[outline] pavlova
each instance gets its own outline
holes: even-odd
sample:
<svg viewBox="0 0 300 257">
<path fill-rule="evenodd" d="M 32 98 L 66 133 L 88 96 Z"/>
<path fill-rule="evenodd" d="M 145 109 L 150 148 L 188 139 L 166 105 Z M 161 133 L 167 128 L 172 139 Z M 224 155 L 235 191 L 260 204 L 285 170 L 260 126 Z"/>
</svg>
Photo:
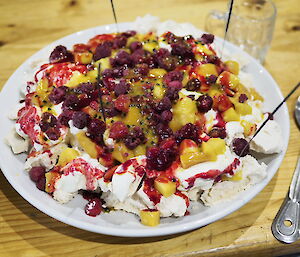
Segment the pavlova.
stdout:
<svg viewBox="0 0 300 257">
<path fill-rule="evenodd" d="M 266 165 L 259 162 L 250 154 L 250 150 L 267 154 L 281 152 L 282 140 L 280 129 L 276 121 L 270 120 L 258 135 L 248 144 L 250 139 L 268 114 L 262 112 L 263 98 L 247 81 L 237 62 L 232 60 L 225 61 L 219 58 L 213 44 L 214 36 L 210 34 L 199 35 L 194 27 L 186 24 L 180 25 L 172 22 L 158 23 L 154 17 L 139 18 L 135 24 L 136 30 L 117 33 L 97 35 L 85 43 L 76 44 L 69 50 L 60 44 L 50 53 L 49 62 L 42 65 L 36 74 L 34 80 L 27 83 L 25 96 L 18 105 L 17 110 L 8 117 L 16 120 L 15 128 L 6 139 L 15 154 L 27 152 L 28 156 L 25 163 L 25 169 L 38 188 L 52 196 L 55 200 L 63 204 L 68 202 L 80 192 L 88 201 L 84 211 L 91 216 L 97 216 L 104 210 L 122 210 L 139 215 L 143 224 L 153 226 L 159 224 L 160 217 L 189 215 L 190 202 L 197 202 L 210 206 L 220 201 L 224 201 L 266 177 Z"/>
</svg>

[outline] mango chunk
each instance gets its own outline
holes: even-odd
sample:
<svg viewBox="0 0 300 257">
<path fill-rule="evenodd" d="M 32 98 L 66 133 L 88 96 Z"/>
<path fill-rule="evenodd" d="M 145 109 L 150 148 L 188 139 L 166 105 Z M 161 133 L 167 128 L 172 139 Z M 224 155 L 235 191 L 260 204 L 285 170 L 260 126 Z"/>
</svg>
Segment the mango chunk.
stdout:
<svg viewBox="0 0 300 257">
<path fill-rule="evenodd" d="M 134 155 L 133 151 L 127 148 L 123 142 L 119 142 L 114 145 L 114 149 L 112 153 L 112 157 L 118 161 L 122 163 L 129 159 L 134 157 Z"/>
<path fill-rule="evenodd" d="M 216 161 L 217 159 L 217 155 L 224 154 L 226 150 L 225 142 L 223 139 L 217 138 L 211 138 L 206 142 L 202 142 L 202 143 L 201 147 L 204 154 L 206 155 L 207 159 L 208 160 L 212 161 Z"/>
<path fill-rule="evenodd" d="M 79 132 L 76 136 L 77 139 L 79 144 L 84 151 L 89 154 L 91 158 L 97 159 L 98 155 L 97 147 L 96 143 L 95 143 L 89 138 L 85 135 L 85 132 Z"/>
<path fill-rule="evenodd" d="M 48 171 L 50 172 L 45 173 L 46 181 L 45 186 L 45 190 L 47 193 L 51 193 L 54 192 L 54 186 L 56 181 L 61 175 L 60 173 L 52 171 Z"/>
<path fill-rule="evenodd" d="M 247 115 L 252 114 L 252 107 L 246 103 L 240 103 L 238 102 L 234 104 L 236 112 L 241 115 Z"/>
<path fill-rule="evenodd" d="M 173 118 L 170 123 L 170 127 L 173 131 L 177 131 L 180 128 L 188 123 L 190 123 L 194 124 L 196 120 L 196 116 L 197 110 L 196 102 L 189 98 L 190 97 L 182 96 L 173 107 Z"/>
<path fill-rule="evenodd" d="M 159 68 L 153 68 L 155 69 L 150 69 L 149 74 L 150 77 L 162 78 L 167 72 L 166 70 Z"/>
<path fill-rule="evenodd" d="M 63 150 L 59 156 L 58 163 L 58 165 L 63 167 L 64 166 L 68 163 L 75 159 L 80 155 L 78 151 L 72 148 L 70 148 L 68 147 Z"/>
<path fill-rule="evenodd" d="M 205 77 L 208 76 L 213 75 L 218 76 L 217 68 L 216 65 L 209 63 L 207 64 L 203 64 L 198 67 L 197 72 L 199 74 Z"/>
<path fill-rule="evenodd" d="M 226 87 L 230 87 L 232 89 L 237 89 L 240 83 L 240 81 L 238 77 L 232 73 L 231 73 L 227 71 L 223 71 L 219 76 L 216 82 L 218 83 L 216 84 L 222 85 Z"/>
<path fill-rule="evenodd" d="M 233 107 L 230 107 L 230 108 L 223 112 L 222 114 L 223 118 L 226 122 L 233 121 L 238 121 L 240 120 L 240 116 L 235 110 Z"/>
<path fill-rule="evenodd" d="M 176 183 L 171 181 L 168 178 L 161 176 L 157 178 L 156 178 L 154 182 L 154 188 L 161 194 L 165 197 L 169 197 L 170 196 L 176 192 Z"/>
<path fill-rule="evenodd" d="M 105 57 L 107 58 L 103 58 L 95 62 L 95 67 L 99 68 L 98 67 L 100 63 L 100 71 L 102 72 L 106 69 L 111 68 L 110 60 L 109 62 L 110 57 Z"/>
<path fill-rule="evenodd" d="M 179 150 L 180 155 L 180 159 L 181 165 L 184 169 L 188 168 L 201 162 L 203 162 L 207 159 L 203 152 L 200 151 L 200 149 L 194 141 L 189 139 L 186 139 L 181 142 Z"/>
<path fill-rule="evenodd" d="M 227 61 L 225 61 L 225 65 L 226 65 L 230 72 L 236 75 L 240 74 L 239 73 L 239 63 L 235 61 L 231 60 Z"/>
<path fill-rule="evenodd" d="M 142 116 L 138 107 L 129 107 L 129 108 L 128 112 L 123 120 L 123 122 L 127 125 L 140 125 L 140 121 L 142 120 Z"/>
<path fill-rule="evenodd" d="M 144 209 L 146 210 L 141 210 L 140 213 L 141 222 L 143 225 L 150 226 L 156 226 L 160 224 L 160 214 L 158 210 L 152 210 Z"/>
<path fill-rule="evenodd" d="M 164 97 L 166 89 L 160 84 L 156 84 L 153 89 L 153 94 L 154 98 L 160 100 Z"/>
<path fill-rule="evenodd" d="M 244 135 L 247 137 L 253 134 L 254 134 L 254 133 L 256 129 L 256 124 L 254 123 L 249 122 L 245 120 L 242 120 L 241 123 L 242 127 L 243 125 L 244 131 Z"/>
</svg>

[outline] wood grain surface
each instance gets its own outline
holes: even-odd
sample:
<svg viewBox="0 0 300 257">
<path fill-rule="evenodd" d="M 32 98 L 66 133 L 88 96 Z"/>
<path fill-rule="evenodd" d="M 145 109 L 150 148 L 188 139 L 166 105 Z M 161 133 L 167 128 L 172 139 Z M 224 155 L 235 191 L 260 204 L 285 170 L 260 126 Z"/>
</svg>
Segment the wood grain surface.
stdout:
<svg viewBox="0 0 300 257">
<path fill-rule="evenodd" d="M 0 256 L 81 256 L 267 256 L 278 256 L 283 254 L 300 252 L 300 241 L 290 245 L 282 244 L 273 238 L 270 228 L 272 222 L 287 192 L 299 153 L 300 142 L 298 129 L 293 118 L 293 108 L 298 94 L 294 94 L 288 102 L 290 112 L 291 132 L 288 150 L 279 170 L 272 180 L 257 197 L 237 211 L 221 220 L 194 231 L 177 235 L 151 238 L 126 238 L 101 235 L 84 231 L 64 224 L 49 217 L 33 207 L 18 195 L 0 172 Z M 113 23 L 113 19 L 108 0 L 0 0 L 0 88 L 18 66 L 34 53 L 52 41 L 74 32 L 96 26 Z M 284 95 L 299 81 L 300 67 L 300 0 L 275 0 L 278 10 L 278 14 L 273 42 L 267 56 L 265 66 L 280 86 Z M 190 22 L 203 29 L 206 16 L 211 9 L 225 10 L 227 1 L 215 0 L 154 0 L 150 1 L 142 0 L 114 0 L 120 22 L 133 21 L 137 16 L 149 13 L 159 16 L 162 20 L 173 19 L 179 22 Z"/>
</svg>

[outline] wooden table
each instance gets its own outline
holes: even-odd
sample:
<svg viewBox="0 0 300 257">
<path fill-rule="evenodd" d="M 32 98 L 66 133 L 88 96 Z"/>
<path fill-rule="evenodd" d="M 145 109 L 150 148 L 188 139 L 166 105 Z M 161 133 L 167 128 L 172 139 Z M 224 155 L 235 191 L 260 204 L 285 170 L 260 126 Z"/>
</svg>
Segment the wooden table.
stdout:
<svg viewBox="0 0 300 257">
<path fill-rule="evenodd" d="M 33 207 L 18 195 L 0 172 L 0 256 L 128 256 L 276 256 L 289 253 L 300 252 L 300 241 L 290 245 L 281 244 L 273 238 L 270 229 L 271 223 L 287 192 L 299 152 L 299 131 L 294 121 L 292 111 L 297 97 L 295 93 L 288 102 L 291 120 L 291 131 L 290 142 L 287 153 L 279 171 L 261 193 L 238 211 L 214 223 L 197 230 L 179 235 L 151 238 L 125 238 L 100 235 L 84 231 L 64 224 L 49 217 Z M 34 0 L 16 0 L 10 1 L 0 0 L 0 88 L 17 67 L 35 52 L 49 43 L 65 35 L 84 29 L 114 22 L 108 0 L 50 0 L 46 1 Z M 268 54 L 265 65 L 285 94 L 299 81 L 300 61 L 300 5 L 299 0 L 276 0 L 278 15 L 274 37 L 271 49 Z M 201 0 L 155 0 L 149 1 L 115 0 L 119 22 L 132 21 L 136 16 L 148 13 L 159 16 L 162 20 L 173 19 L 179 22 L 191 22 L 200 28 L 204 28 L 205 15 L 212 9 L 225 10 L 226 1 L 213 0 L 209 1 Z"/>
</svg>

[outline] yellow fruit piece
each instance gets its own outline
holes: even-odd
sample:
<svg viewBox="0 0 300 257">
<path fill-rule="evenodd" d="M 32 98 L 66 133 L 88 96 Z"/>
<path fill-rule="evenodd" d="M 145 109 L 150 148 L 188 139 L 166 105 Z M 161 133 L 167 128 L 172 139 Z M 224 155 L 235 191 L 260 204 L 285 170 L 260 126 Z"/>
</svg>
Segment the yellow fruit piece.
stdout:
<svg viewBox="0 0 300 257">
<path fill-rule="evenodd" d="M 134 96 L 139 95 L 143 95 L 144 93 L 142 85 L 140 82 L 136 82 L 138 83 L 132 83 L 131 86 L 130 91 L 130 95 Z"/>
<path fill-rule="evenodd" d="M 128 112 L 123 120 L 123 122 L 127 125 L 140 125 L 140 121 L 142 120 L 142 116 L 138 107 L 129 107 L 129 108 Z"/>
<path fill-rule="evenodd" d="M 160 47 L 159 46 L 157 42 L 150 42 L 148 43 L 144 43 L 143 45 L 143 49 L 150 52 L 150 53 L 154 53 L 152 52 Z"/>
<path fill-rule="evenodd" d="M 225 181 L 239 181 L 243 179 L 243 174 L 242 170 L 238 170 L 232 177 L 229 177 L 225 175 L 222 176 L 222 180 Z"/>
<path fill-rule="evenodd" d="M 149 210 L 145 209 L 147 210 L 141 210 L 140 213 L 141 222 L 143 225 L 150 226 L 156 226 L 160 224 L 160 214 L 158 210 Z"/>
<path fill-rule="evenodd" d="M 240 82 L 239 78 L 235 75 L 227 71 L 223 71 L 219 76 L 216 82 L 217 84 L 221 85 L 228 86 L 232 89 L 237 89 L 240 83 Z"/>
<path fill-rule="evenodd" d="M 95 62 L 95 67 L 99 68 L 98 67 L 100 63 L 100 70 L 101 72 L 105 70 L 106 69 L 111 68 L 110 61 L 109 62 L 110 57 L 105 57 L 107 58 L 103 58 Z"/>
<path fill-rule="evenodd" d="M 177 131 L 180 128 L 188 123 L 192 123 L 193 124 L 195 123 L 197 110 L 196 102 L 191 99 L 191 98 L 184 96 L 182 96 L 173 107 L 173 118 L 170 123 L 170 127 L 173 131 Z"/>
<path fill-rule="evenodd" d="M 198 44 L 196 48 L 197 53 L 198 52 L 205 53 L 207 55 L 211 55 L 215 54 L 204 45 L 200 44 Z"/>
<path fill-rule="evenodd" d="M 150 69 L 149 74 L 150 77 L 162 78 L 167 72 L 166 70 L 160 68 L 156 68 L 154 69 Z"/>
<path fill-rule="evenodd" d="M 235 110 L 232 106 L 231 108 L 230 108 L 222 113 L 222 115 L 223 119 L 227 122 L 232 121 L 238 121 L 240 120 L 240 116 Z"/>
<path fill-rule="evenodd" d="M 76 134 L 76 137 L 80 146 L 85 152 L 89 154 L 91 158 L 97 159 L 98 155 L 97 147 L 96 143 L 95 143 L 89 138 L 85 135 L 85 132 L 80 132 Z"/>
<path fill-rule="evenodd" d="M 58 165 L 63 167 L 64 166 L 68 163 L 75 159 L 80 155 L 78 151 L 72 148 L 67 148 L 63 150 L 59 156 L 58 163 Z"/>
<path fill-rule="evenodd" d="M 209 63 L 207 64 L 203 64 L 198 67 L 197 72 L 199 74 L 206 77 L 207 76 L 213 75 L 218 76 L 218 74 L 217 70 L 216 65 Z"/>
<path fill-rule="evenodd" d="M 50 172 L 45 173 L 46 181 L 45 186 L 45 190 L 47 193 L 51 193 L 54 192 L 54 186 L 57 179 L 61 176 L 60 173 L 52 171 L 48 171 Z"/>
<path fill-rule="evenodd" d="M 220 85 L 212 85 L 209 90 L 208 93 L 209 96 L 213 98 L 214 96 L 222 94 L 222 92 L 219 86 Z"/>
<path fill-rule="evenodd" d="M 183 79 L 182 81 L 183 87 L 188 83 L 189 79 L 189 77 L 188 72 L 184 72 Z"/>
<path fill-rule="evenodd" d="M 86 75 L 88 78 L 89 76 L 89 81 L 93 83 L 97 81 L 98 72 L 97 69 L 93 69 L 93 70 L 87 72 Z"/>
<path fill-rule="evenodd" d="M 41 102 L 42 101 L 47 101 L 49 93 L 50 93 L 49 89 L 49 85 L 48 80 L 47 78 L 44 78 L 40 80 L 37 86 L 36 91 L 37 94 Z"/>
<path fill-rule="evenodd" d="M 75 61 L 76 63 L 87 64 L 91 63 L 93 58 L 93 54 L 90 52 L 83 52 L 81 53 L 75 53 Z"/>
<path fill-rule="evenodd" d="M 240 103 L 238 102 L 234 104 L 235 108 L 235 110 L 238 114 L 243 115 L 253 114 L 252 113 L 252 107 L 246 103 Z"/>
<path fill-rule="evenodd" d="M 160 84 L 156 84 L 154 87 L 153 91 L 153 95 L 155 99 L 161 100 L 164 97 L 166 89 L 167 88 L 163 87 L 164 86 Z"/>
<path fill-rule="evenodd" d="M 236 75 L 240 74 L 239 73 L 239 63 L 235 61 L 229 60 L 230 61 L 226 61 L 225 64 L 231 73 L 235 74 Z"/>
<path fill-rule="evenodd" d="M 114 149 L 112 153 L 112 157 L 118 161 L 122 163 L 129 159 L 134 157 L 134 155 L 133 151 L 127 148 L 123 142 L 119 142 L 114 145 Z"/>
<path fill-rule="evenodd" d="M 190 167 L 199 163 L 204 162 L 209 160 L 208 156 L 206 156 L 202 151 L 201 153 L 200 150 L 196 152 L 184 152 L 184 153 L 180 155 L 180 159 L 181 165 L 184 169 L 186 169 Z"/>
<path fill-rule="evenodd" d="M 250 95 L 252 95 L 254 101 L 255 100 L 264 101 L 264 98 L 253 88 L 248 89 L 250 90 Z"/>
<path fill-rule="evenodd" d="M 53 110 L 53 105 L 48 103 L 41 108 L 43 113 L 46 112 L 48 112 L 56 116 L 57 114 L 55 110 L 54 108 Z"/>
<path fill-rule="evenodd" d="M 168 197 L 172 195 L 176 192 L 176 183 L 171 181 L 168 179 L 164 177 L 159 177 L 155 179 L 154 184 L 154 188 L 161 194 L 165 197 Z"/>
<path fill-rule="evenodd" d="M 138 145 L 134 150 L 134 156 L 136 156 L 145 155 L 146 153 L 146 146 L 144 145 Z"/>
<path fill-rule="evenodd" d="M 243 125 L 244 130 L 244 134 L 246 137 L 251 135 L 254 134 L 256 127 L 257 126 L 253 123 L 246 121 L 247 120 L 242 120 L 241 123 L 242 127 Z"/>
<path fill-rule="evenodd" d="M 91 82 L 95 82 L 95 80 L 94 76 L 92 77 L 91 77 L 87 74 L 83 74 L 78 71 L 74 71 L 72 76 L 68 82 L 67 82 L 65 86 L 72 88 L 75 87 L 81 83 Z M 91 73 L 89 74 L 93 74 L 95 73 Z"/>
<path fill-rule="evenodd" d="M 212 138 L 207 141 L 208 142 L 203 142 L 201 146 L 203 152 L 207 159 L 208 160 L 212 161 L 216 161 L 217 159 L 217 155 L 224 154 L 226 150 L 225 142 L 223 139 L 217 138 Z"/>
</svg>

